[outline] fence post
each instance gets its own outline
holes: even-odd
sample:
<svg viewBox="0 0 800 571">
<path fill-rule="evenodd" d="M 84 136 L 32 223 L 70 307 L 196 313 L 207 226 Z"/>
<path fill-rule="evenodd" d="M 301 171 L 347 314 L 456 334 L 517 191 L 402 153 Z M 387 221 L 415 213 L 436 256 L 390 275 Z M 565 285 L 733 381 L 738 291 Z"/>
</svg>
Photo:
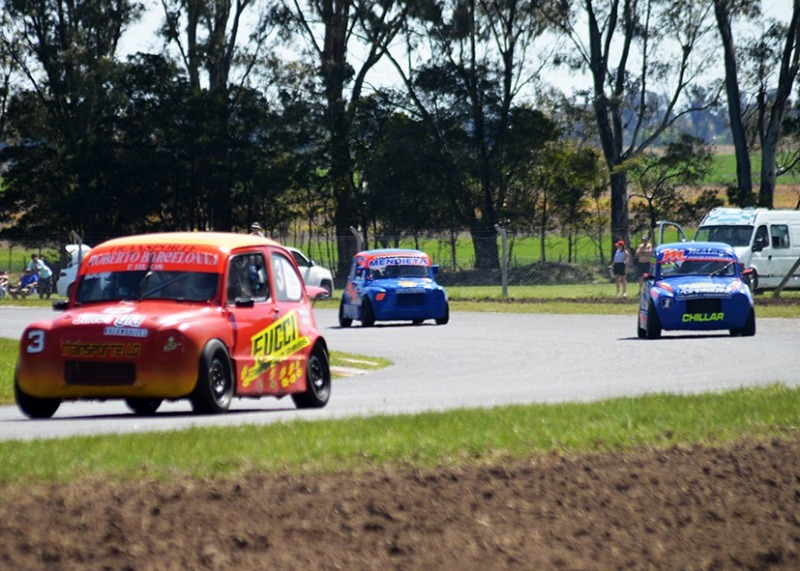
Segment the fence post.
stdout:
<svg viewBox="0 0 800 571">
<path fill-rule="evenodd" d="M 356 239 L 356 244 L 357 246 L 356 251 L 359 252 L 362 250 L 362 239 L 360 234 L 358 230 L 355 228 L 351 226 L 350 229 L 351 232 Z"/>
<path fill-rule="evenodd" d="M 507 232 L 499 225 L 495 225 L 495 229 L 501 236 L 502 251 L 501 258 L 502 293 L 502 298 L 508 298 L 508 267 L 507 244 Z"/>
</svg>

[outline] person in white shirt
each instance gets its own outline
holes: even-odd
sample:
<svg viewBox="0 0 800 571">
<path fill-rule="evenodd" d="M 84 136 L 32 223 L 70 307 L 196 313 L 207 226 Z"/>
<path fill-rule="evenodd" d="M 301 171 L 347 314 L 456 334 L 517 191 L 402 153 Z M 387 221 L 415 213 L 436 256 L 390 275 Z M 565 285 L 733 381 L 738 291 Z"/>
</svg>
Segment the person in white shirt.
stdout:
<svg viewBox="0 0 800 571">
<path fill-rule="evenodd" d="M 38 291 L 40 299 L 48 298 L 49 299 L 52 293 L 52 271 L 43 260 L 39 258 L 37 254 L 32 254 L 30 263 L 29 263 L 27 268 L 38 275 Z"/>
</svg>

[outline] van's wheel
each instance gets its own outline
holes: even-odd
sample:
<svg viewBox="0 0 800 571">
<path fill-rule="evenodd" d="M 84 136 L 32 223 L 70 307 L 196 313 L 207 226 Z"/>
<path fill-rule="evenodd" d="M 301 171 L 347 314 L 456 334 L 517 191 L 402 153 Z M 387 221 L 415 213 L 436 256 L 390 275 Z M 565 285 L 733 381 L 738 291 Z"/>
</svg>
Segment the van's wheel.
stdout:
<svg viewBox="0 0 800 571">
<path fill-rule="evenodd" d="M 754 268 L 750 275 L 749 274 L 750 287 L 752 294 L 760 293 L 759 287 L 759 280 L 757 272 Z"/>
<path fill-rule="evenodd" d="M 14 391 L 16 404 L 23 414 L 32 419 L 42 419 L 51 418 L 60 406 L 61 400 L 59 399 L 38 398 L 27 394 L 19 387 L 15 376 L 14 385 Z"/>
<path fill-rule="evenodd" d="M 322 299 L 331 299 L 332 295 L 333 288 L 332 283 L 326 280 L 320 283 L 320 287 L 324 289 L 327 292 L 318 296 Z"/>
<path fill-rule="evenodd" d="M 130 398 L 125 400 L 126 405 L 134 414 L 141 416 L 149 416 L 154 414 L 163 402 L 163 399 L 155 398 Z"/>
<path fill-rule="evenodd" d="M 328 352 L 323 346 L 318 345 L 311 354 L 307 362 L 306 371 L 306 390 L 301 393 L 295 393 L 290 396 L 298 409 L 310 408 L 321 408 L 325 406 L 330 398 L 331 388 L 331 375 Z"/>
<path fill-rule="evenodd" d="M 216 414 L 226 412 L 231 404 L 234 388 L 232 368 L 226 347 L 220 341 L 212 340 L 205 347 L 199 361 L 198 378 L 196 387 L 189 397 L 194 412 L 204 414 Z"/>
<path fill-rule="evenodd" d="M 361 311 L 361 322 L 363 327 L 372 327 L 375 322 L 375 318 L 373 309 L 369 300 L 366 296 L 362 302 Z"/>
</svg>

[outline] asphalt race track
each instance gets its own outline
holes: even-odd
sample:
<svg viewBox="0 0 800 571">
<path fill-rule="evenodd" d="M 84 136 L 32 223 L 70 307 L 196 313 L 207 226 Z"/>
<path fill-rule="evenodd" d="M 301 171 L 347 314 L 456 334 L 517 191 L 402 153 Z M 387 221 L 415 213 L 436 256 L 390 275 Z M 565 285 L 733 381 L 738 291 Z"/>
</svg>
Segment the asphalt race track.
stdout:
<svg viewBox="0 0 800 571">
<path fill-rule="evenodd" d="M 27 420 L 15 406 L 0 407 L 0 439 L 55 438 L 81 434 L 118 433 L 184 429 L 191 426 L 261 424 L 279 421 L 326 419 L 358 415 L 410 413 L 468 407 L 485 407 L 516 403 L 581 401 L 658 392 L 692 393 L 782 382 L 794 386 L 800 382 L 796 351 L 800 350 L 800 319 L 758 319 L 756 337 L 731 337 L 725 332 L 706 334 L 666 332 L 661 340 L 639 340 L 636 335 L 635 307 L 628 316 L 465 313 L 453 312 L 448 326 L 435 326 L 431 320 L 419 326 L 403 323 L 379 324 L 372 328 L 338 328 L 336 310 L 315 310 L 319 325 L 332 350 L 391 359 L 393 366 L 375 373 L 334 380 L 331 402 L 322 410 L 296 411 L 290 399 L 235 400 L 228 415 L 196 416 L 186 401 L 164 403 L 155 417 L 136 417 L 120 401 L 63 403 L 52 420 Z M 0 308 L 0 337 L 19 338 L 24 327 L 36 319 L 55 317 L 51 309 Z"/>
</svg>

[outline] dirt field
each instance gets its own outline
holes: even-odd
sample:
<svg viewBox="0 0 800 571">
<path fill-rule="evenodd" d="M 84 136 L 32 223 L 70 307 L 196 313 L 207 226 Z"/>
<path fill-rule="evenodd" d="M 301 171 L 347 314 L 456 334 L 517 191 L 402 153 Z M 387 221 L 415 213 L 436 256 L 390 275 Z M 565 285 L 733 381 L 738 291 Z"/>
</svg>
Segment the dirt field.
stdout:
<svg viewBox="0 0 800 571">
<path fill-rule="evenodd" d="M 800 569 L 800 435 L 789 438 L 711 449 L 697 448 L 577 457 L 538 457 L 491 467 L 448 468 L 423 472 L 407 469 L 378 469 L 362 474 L 339 474 L 309 477 L 254 474 L 236 481 L 141 482 L 123 486 L 99 482 L 35 487 L 22 494 L 0 489 L 0 567 L 15 570 L 71 569 L 169 570 L 206 569 L 486 570 L 491 569 Z"/>
</svg>

